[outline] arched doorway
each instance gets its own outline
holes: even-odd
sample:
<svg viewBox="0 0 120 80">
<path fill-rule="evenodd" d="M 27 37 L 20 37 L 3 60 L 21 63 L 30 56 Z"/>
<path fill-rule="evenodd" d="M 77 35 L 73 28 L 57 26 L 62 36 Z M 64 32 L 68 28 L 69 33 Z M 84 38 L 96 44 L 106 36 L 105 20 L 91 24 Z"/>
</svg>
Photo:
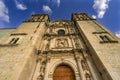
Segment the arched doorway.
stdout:
<svg viewBox="0 0 120 80">
<path fill-rule="evenodd" d="M 53 76 L 53 80 L 75 80 L 75 76 L 73 71 L 69 66 L 65 65 L 59 65 L 54 72 Z"/>
</svg>

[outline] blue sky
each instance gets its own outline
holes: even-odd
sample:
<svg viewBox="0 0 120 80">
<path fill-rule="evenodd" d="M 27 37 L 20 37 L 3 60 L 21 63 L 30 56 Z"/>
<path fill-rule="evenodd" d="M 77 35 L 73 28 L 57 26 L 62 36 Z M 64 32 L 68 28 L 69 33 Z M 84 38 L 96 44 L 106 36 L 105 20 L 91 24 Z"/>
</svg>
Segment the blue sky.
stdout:
<svg viewBox="0 0 120 80">
<path fill-rule="evenodd" d="M 23 21 L 27 19 L 33 14 L 43 14 L 45 13 L 49 14 L 51 20 L 65 19 L 70 20 L 71 18 L 71 14 L 74 13 L 80 13 L 85 12 L 83 13 L 88 13 L 89 16 L 97 19 L 98 23 L 99 22 L 107 28 L 112 32 L 116 34 L 116 35 L 120 37 L 120 0 L 0 0 L 0 28 L 17 28 L 22 22 Z"/>
</svg>

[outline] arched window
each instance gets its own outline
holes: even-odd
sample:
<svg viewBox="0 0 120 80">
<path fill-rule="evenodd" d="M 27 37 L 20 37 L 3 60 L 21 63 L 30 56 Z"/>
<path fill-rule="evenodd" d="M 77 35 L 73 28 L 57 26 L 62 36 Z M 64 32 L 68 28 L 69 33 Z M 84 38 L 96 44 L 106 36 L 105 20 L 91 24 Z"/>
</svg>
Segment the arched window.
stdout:
<svg viewBox="0 0 120 80">
<path fill-rule="evenodd" d="M 59 30 L 58 33 L 59 36 L 61 36 L 65 35 L 65 31 L 63 30 Z"/>
</svg>

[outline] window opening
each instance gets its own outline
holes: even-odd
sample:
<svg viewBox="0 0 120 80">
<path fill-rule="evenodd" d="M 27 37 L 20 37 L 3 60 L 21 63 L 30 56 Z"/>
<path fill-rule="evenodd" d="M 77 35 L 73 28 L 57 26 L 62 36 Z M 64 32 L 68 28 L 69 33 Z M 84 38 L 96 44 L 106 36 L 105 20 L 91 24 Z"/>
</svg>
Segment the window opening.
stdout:
<svg viewBox="0 0 120 80">
<path fill-rule="evenodd" d="M 13 38 L 10 42 L 9 44 L 16 44 L 19 39 L 20 38 Z"/>
<path fill-rule="evenodd" d="M 105 42 L 109 42 L 111 40 L 107 37 L 109 36 L 103 35 L 105 36 L 100 36 L 101 39 Z"/>
<path fill-rule="evenodd" d="M 12 44 L 15 39 L 16 38 L 12 38 L 12 40 L 8 43 L 11 44 Z"/>
<path fill-rule="evenodd" d="M 59 30 L 58 33 L 59 36 L 61 36 L 65 35 L 65 31 L 63 30 Z"/>
</svg>

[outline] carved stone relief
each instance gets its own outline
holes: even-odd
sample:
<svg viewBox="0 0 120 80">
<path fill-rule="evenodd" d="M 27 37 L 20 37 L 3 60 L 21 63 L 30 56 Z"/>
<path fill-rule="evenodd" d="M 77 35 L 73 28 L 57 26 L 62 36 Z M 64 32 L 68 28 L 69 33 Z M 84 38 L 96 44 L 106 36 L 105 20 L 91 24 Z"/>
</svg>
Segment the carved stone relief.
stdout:
<svg viewBox="0 0 120 80">
<path fill-rule="evenodd" d="M 38 80 L 43 80 L 43 76 L 41 75 L 39 75 L 37 79 Z"/>
<path fill-rule="evenodd" d="M 91 80 L 90 72 L 87 64 L 85 60 L 81 60 L 81 62 L 82 68 L 85 73 L 85 76 L 86 80 Z"/>
<path fill-rule="evenodd" d="M 70 33 L 74 34 L 72 33 L 74 33 L 74 29 L 72 28 L 70 28 Z"/>
<path fill-rule="evenodd" d="M 86 80 L 91 80 L 91 78 L 89 74 L 87 72 L 86 76 L 85 74 Z"/>
<path fill-rule="evenodd" d="M 52 33 L 52 27 L 49 28 L 49 33 Z"/>
<path fill-rule="evenodd" d="M 83 60 L 81 60 L 81 63 L 83 70 L 88 70 L 86 62 Z"/>
<path fill-rule="evenodd" d="M 51 38 L 49 37 L 44 37 L 45 43 L 45 50 L 49 50 L 50 42 Z"/>
<path fill-rule="evenodd" d="M 50 26 L 61 27 L 65 27 L 71 24 L 69 22 L 65 22 L 60 20 L 61 21 L 57 21 L 50 23 Z"/>
<path fill-rule="evenodd" d="M 46 59 L 41 58 L 40 66 L 41 64 L 39 76 L 38 75 L 37 80 L 43 80 L 45 71 L 46 63 L 47 63 Z"/>
<path fill-rule="evenodd" d="M 45 49 L 45 50 L 49 50 L 49 48 L 50 44 L 48 43 L 47 42 Z"/>
<path fill-rule="evenodd" d="M 59 38 L 61 39 L 57 39 L 56 42 L 56 47 L 60 48 L 64 47 L 68 47 L 68 40 L 63 38 Z"/>
<path fill-rule="evenodd" d="M 78 38 L 74 38 L 74 40 L 76 48 L 80 48 L 80 44 Z"/>
</svg>

